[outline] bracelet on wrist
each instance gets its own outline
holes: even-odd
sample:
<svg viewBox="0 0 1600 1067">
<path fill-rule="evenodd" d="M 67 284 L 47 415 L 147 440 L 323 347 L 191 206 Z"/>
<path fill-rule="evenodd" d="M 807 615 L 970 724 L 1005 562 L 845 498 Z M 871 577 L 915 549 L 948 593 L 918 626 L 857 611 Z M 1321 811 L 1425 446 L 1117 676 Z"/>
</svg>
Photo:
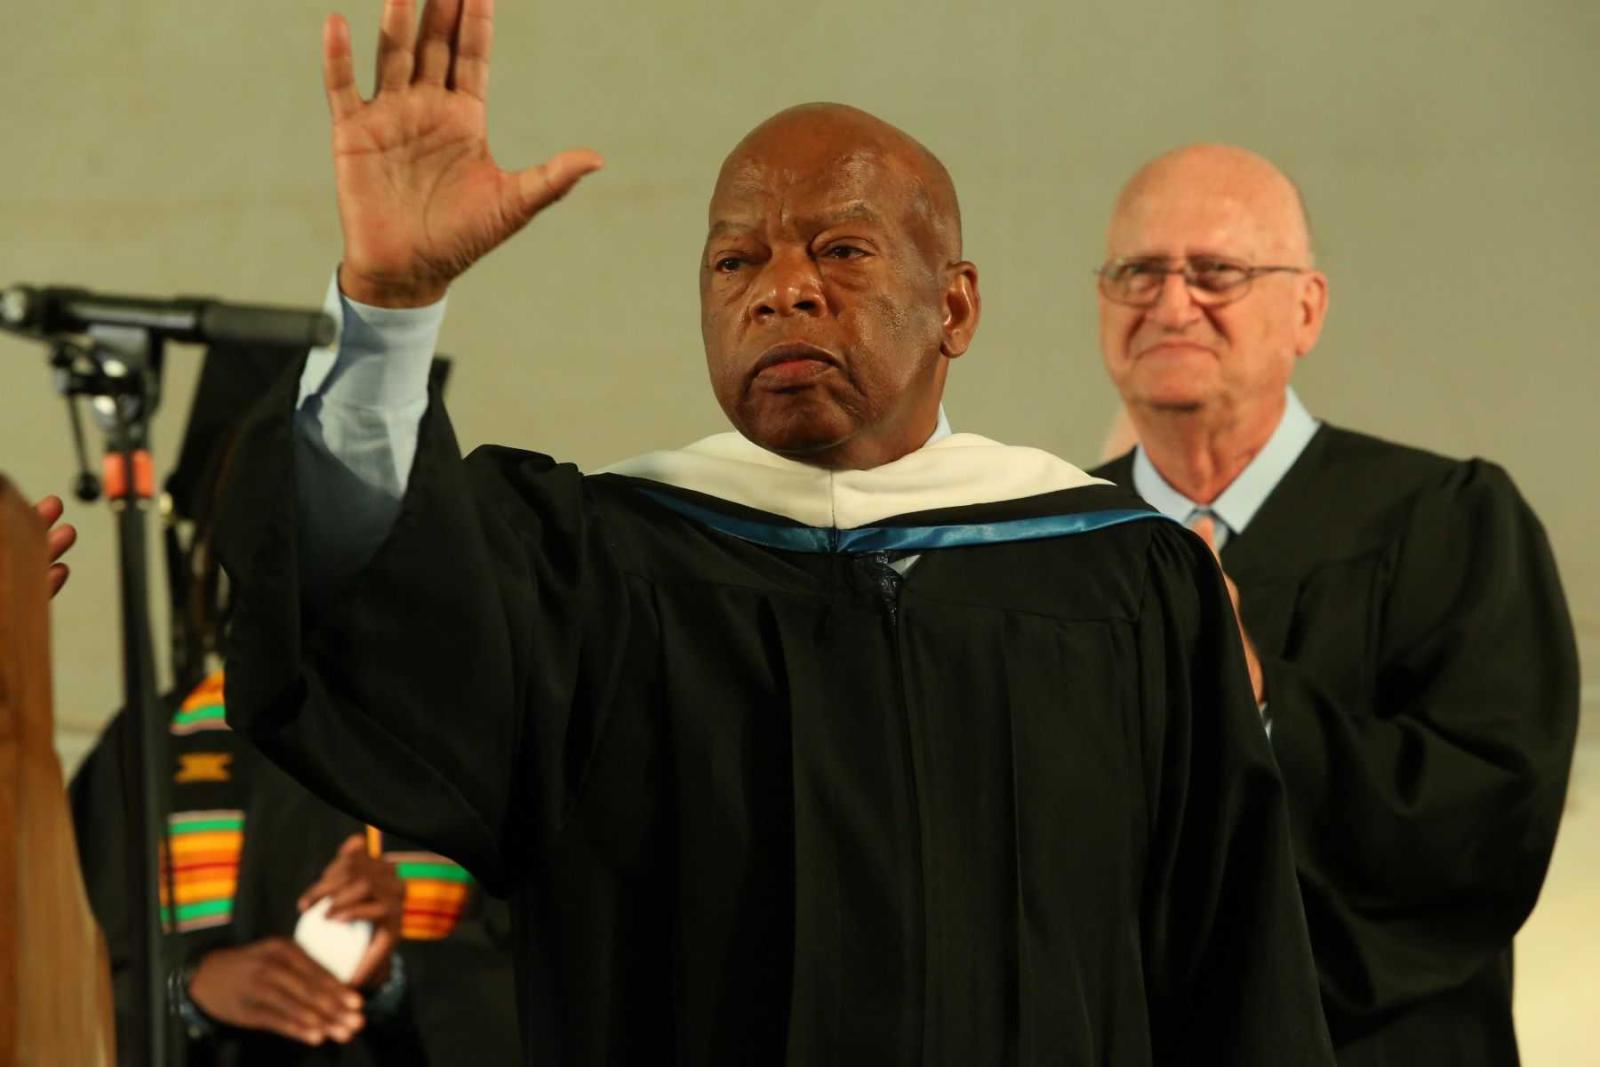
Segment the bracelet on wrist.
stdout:
<svg viewBox="0 0 1600 1067">
<path fill-rule="evenodd" d="M 384 982 L 366 998 L 366 1006 L 369 1014 L 381 1017 L 392 1016 L 398 1012 L 405 995 L 407 982 L 403 958 L 397 949 L 391 956 L 389 962 L 389 972 Z"/>
<path fill-rule="evenodd" d="M 194 1041 L 204 1040 L 217 1032 L 217 1024 L 194 1003 L 189 991 L 194 973 L 197 968 L 197 961 L 187 961 L 169 972 L 167 987 L 169 1008 L 178 1018 L 187 1036 Z"/>
</svg>

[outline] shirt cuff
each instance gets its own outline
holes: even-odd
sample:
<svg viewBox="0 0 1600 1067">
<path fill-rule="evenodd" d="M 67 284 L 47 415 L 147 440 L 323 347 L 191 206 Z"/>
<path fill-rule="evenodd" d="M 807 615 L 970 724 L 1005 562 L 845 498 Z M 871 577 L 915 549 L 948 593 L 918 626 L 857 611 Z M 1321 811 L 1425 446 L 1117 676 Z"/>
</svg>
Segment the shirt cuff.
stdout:
<svg viewBox="0 0 1600 1067">
<path fill-rule="evenodd" d="M 433 357 L 444 318 L 448 297 L 419 308 L 383 308 L 348 300 L 339 289 L 337 268 L 328 286 L 323 309 L 342 325 L 335 346 L 312 348 L 302 374 L 297 409 L 310 397 L 318 396 L 323 403 L 360 408 L 393 409 L 425 401 Z"/>
<path fill-rule="evenodd" d="M 369 1014 L 381 1018 L 391 1018 L 398 1014 L 403 1004 L 408 986 L 408 981 L 402 955 L 397 948 L 390 957 L 390 972 L 384 983 L 366 999 L 366 1008 Z"/>
</svg>

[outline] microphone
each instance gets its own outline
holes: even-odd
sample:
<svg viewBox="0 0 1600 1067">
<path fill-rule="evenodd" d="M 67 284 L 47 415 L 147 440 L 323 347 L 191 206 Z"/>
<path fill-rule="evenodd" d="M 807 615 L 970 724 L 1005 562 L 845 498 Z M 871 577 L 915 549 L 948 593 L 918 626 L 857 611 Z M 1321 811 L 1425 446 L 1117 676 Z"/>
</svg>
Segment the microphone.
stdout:
<svg viewBox="0 0 1600 1067">
<path fill-rule="evenodd" d="M 168 299 L 102 294 L 74 288 L 14 285 L 0 294 L 0 322 L 11 328 L 44 335 L 85 333 L 95 326 L 134 327 L 175 341 L 201 344 L 220 343 L 251 344 L 295 348 L 318 347 L 333 343 L 339 324 L 324 312 L 277 307 L 231 304 L 209 298 L 183 297 Z"/>
</svg>

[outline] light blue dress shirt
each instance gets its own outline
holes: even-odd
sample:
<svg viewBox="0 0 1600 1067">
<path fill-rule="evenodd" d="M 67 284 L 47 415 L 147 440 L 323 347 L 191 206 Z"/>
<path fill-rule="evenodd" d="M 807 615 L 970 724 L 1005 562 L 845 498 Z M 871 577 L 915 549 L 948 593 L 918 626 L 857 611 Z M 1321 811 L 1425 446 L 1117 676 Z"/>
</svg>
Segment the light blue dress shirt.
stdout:
<svg viewBox="0 0 1600 1067">
<path fill-rule="evenodd" d="M 1209 506 L 1193 501 L 1171 486 L 1157 470 L 1142 447 L 1137 447 L 1133 459 L 1133 488 L 1143 500 L 1167 516 L 1188 525 L 1208 515 L 1214 518 L 1214 546 L 1219 553 L 1230 537 L 1243 532 L 1273 490 L 1294 464 L 1317 431 L 1320 423 L 1309 414 L 1291 387 L 1287 390 L 1285 411 L 1268 442 L 1226 489 Z"/>
</svg>

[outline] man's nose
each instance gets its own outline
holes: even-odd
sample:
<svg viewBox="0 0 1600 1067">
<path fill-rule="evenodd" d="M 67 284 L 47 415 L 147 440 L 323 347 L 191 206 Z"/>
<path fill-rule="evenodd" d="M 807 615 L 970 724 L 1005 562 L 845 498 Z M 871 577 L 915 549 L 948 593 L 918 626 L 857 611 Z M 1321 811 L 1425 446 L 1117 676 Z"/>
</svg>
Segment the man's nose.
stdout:
<svg viewBox="0 0 1600 1067">
<path fill-rule="evenodd" d="M 1200 313 L 1200 308 L 1193 298 L 1185 276 L 1179 271 L 1165 276 L 1155 301 L 1146 313 L 1148 317 L 1163 326 L 1180 327 L 1194 320 Z"/>
<path fill-rule="evenodd" d="M 809 254 L 798 252 L 773 255 L 766 266 L 765 276 L 752 307 L 752 317 L 758 321 L 778 316 L 805 315 L 820 315 L 827 309 L 819 273 Z"/>
</svg>

